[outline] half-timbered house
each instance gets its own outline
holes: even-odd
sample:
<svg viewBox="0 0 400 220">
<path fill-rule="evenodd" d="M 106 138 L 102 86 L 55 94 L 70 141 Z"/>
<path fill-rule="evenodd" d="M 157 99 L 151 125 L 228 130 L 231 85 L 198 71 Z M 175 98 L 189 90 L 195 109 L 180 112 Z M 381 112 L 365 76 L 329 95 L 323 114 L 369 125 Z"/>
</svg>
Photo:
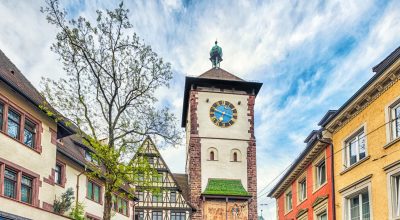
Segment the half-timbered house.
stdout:
<svg viewBox="0 0 400 220">
<path fill-rule="evenodd" d="M 136 196 L 139 200 L 135 207 L 135 220 L 185 220 L 190 219 L 192 208 L 187 199 L 187 190 L 188 186 L 186 174 L 172 174 L 153 141 L 149 138 L 147 138 L 137 152 L 135 156 L 136 159 L 143 159 L 147 160 L 149 165 L 157 172 L 157 175 L 152 175 L 152 180 L 147 182 L 151 185 L 146 184 L 140 185 L 140 180 L 136 190 Z M 156 190 L 151 190 L 153 188 Z"/>
</svg>

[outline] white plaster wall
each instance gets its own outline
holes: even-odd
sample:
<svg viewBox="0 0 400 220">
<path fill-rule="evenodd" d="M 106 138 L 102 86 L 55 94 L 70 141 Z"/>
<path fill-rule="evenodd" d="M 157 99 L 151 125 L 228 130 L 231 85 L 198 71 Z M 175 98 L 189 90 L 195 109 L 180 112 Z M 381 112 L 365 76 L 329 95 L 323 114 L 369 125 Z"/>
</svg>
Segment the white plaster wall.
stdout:
<svg viewBox="0 0 400 220">
<path fill-rule="evenodd" d="M 247 140 L 250 139 L 250 134 L 248 131 L 250 127 L 248 112 L 248 100 L 247 100 L 249 96 L 245 95 L 227 94 L 222 93 L 204 92 L 198 92 L 198 105 L 197 112 L 199 128 L 198 127 L 200 137 L 224 138 L 239 139 L 243 139 Z M 238 117 L 236 121 L 232 126 L 224 128 L 219 127 L 213 124 L 209 116 L 210 108 L 214 103 L 221 100 L 228 101 L 234 105 L 238 112 Z M 205 100 L 209 99 L 208 104 Z M 239 100 L 242 104 L 238 105 Z"/>
<path fill-rule="evenodd" d="M 210 178 L 240 179 L 246 190 L 247 188 L 247 153 L 248 141 L 250 137 L 249 131 L 250 127 L 248 112 L 248 95 L 234 94 L 228 94 L 212 92 L 198 92 L 198 104 L 197 113 L 199 128 L 199 135 L 201 139 L 201 162 L 202 166 L 201 173 L 202 192 L 204 191 Z M 238 112 L 238 118 L 232 126 L 224 128 L 219 127 L 213 124 L 209 116 L 210 106 L 220 100 L 229 101 L 234 105 Z M 216 148 L 218 152 L 218 161 L 210 161 L 208 151 L 210 147 Z M 240 162 L 231 162 L 231 153 L 232 149 L 238 149 L 241 154 Z M 206 102 L 207 98 L 210 101 Z M 242 103 L 239 106 L 238 102 Z"/>
<path fill-rule="evenodd" d="M 27 101 L 7 87 L 3 86 L 5 84 L 0 84 L 0 94 L 8 99 L 20 108 L 42 122 L 42 127 L 43 131 L 41 137 L 42 152 L 40 154 L 30 149 L 22 144 L 2 133 L 0 133 L 0 158 L 3 158 L 13 163 L 23 167 L 39 175 L 42 182 L 42 187 L 39 188 L 39 194 L 40 206 L 44 201 L 52 205 L 54 198 L 54 187 L 44 182 L 43 177 L 47 178 L 50 174 L 56 163 L 56 146 L 51 143 L 51 134 L 49 128 L 56 130 L 56 123 L 52 121 L 43 113 Z"/>
<path fill-rule="evenodd" d="M 65 189 L 57 185 L 51 185 L 43 181 L 44 177 L 48 178 L 51 174 L 51 170 L 55 167 L 56 161 L 56 146 L 51 143 L 51 137 L 50 128 L 56 131 L 56 123 L 50 119 L 43 113 L 23 98 L 0 83 L 0 94 L 8 99 L 19 108 L 41 121 L 42 130 L 41 139 L 42 152 L 40 154 L 30 149 L 22 144 L 0 132 L 0 157 L 35 173 L 40 175 L 40 181 L 42 181 L 42 185 L 39 189 L 39 194 L 40 208 L 42 208 L 43 201 L 53 205 L 54 197 L 62 194 L 67 188 L 71 187 L 76 191 L 76 177 L 80 172 L 80 168 L 70 164 L 66 165 L 66 177 L 67 179 Z M 0 211 L 35 219 L 66 219 L 64 217 L 47 212 L 38 208 L 0 197 Z M 103 210 L 103 206 L 86 199 L 86 176 L 82 175 L 80 178 L 80 183 L 79 200 L 84 203 L 86 211 L 97 216 L 102 216 Z M 116 213 L 112 219 L 119 219 L 124 220 L 129 218 L 123 215 Z M 130 215 L 132 211 L 131 205 L 128 206 Z"/>
<path fill-rule="evenodd" d="M 85 212 L 101 217 L 102 217 L 103 213 L 103 205 L 100 204 L 86 198 L 87 188 L 87 177 L 83 173 L 79 178 L 79 202 L 82 202 L 84 206 Z M 77 177 L 83 170 L 83 169 L 74 164 L 64 158 L 60 159 L 66 164 L 66 176 L 67 180 L 65 184 L 65 189 L 55 184 L 57 197 L 59 196 L 69 188 L 73 188 L 76 196 L 76 189 Z M 112 219 L 119 220 L 126 220 L 130 218 L 119 213 L 114 213 Z M 102 194 L 101 196 L 104 204 L 104 187 L 102 187 Z M 129 208 L 129 214 L 132 215 L 132 208 L 130 203 Z"/>
<path fill-rule="evenodd" d="M 245 189 L 247 190 L 247 162 L 246 155 L 248 144 L 246 141 L 225 140 L 217 139 L 201 139 L 201 145 L 202 149 L 201 156 L 202 167 L 201 171 L 202 193 L 205 189 L 209 178 L 239 179 L 240 179 Z M 241 162 L 232 162 L 230 153 L 232 149 L 236 149 L 240 150 L 241 154 Z M 216 148 L 218 151 L 218 156 L 217 161 L 210 161 L 209 156 L 207 150 L 210 147 Z"/>
<path fill-rule="evenodd" d="M 43 219 L 50 220 L 63 220 L 70 219 L 65 217 L 52 213 L 24 204 L 18 203 L 2 197 L 0 197 L 0 211 L 32 219 L 39 220 Z"/>
</svg>

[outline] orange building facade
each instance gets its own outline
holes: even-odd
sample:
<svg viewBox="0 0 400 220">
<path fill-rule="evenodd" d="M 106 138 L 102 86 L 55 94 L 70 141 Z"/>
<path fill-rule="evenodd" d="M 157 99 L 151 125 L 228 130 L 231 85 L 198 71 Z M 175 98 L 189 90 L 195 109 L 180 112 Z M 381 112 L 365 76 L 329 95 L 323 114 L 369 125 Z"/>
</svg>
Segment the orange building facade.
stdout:
<svg viewBox="0 0 400 220">
<path fill-rule="evenodd" d="M 321 220 L 334 219 L 333 195 L 332 170 L 332 148 L 330 143 L 330 139 L 325 138 L 321 138 L 322 134 L 321 131 L 313 130 L 305 141 L 307 145 L 305 149 L 292 165 L 286 173 L 270 192 L 269 197 L 273 197 L 276 199 L 277 213 L 277 219 L 282 220 Z"/>
</svg>

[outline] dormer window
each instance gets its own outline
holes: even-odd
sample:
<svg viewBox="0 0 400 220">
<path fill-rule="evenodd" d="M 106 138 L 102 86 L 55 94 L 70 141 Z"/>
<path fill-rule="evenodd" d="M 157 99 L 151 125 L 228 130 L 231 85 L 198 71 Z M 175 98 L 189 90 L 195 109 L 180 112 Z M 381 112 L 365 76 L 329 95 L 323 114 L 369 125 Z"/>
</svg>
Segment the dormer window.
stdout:
<svg viewBox="0 0 400 220">
<path fill-rule="evenodd" d="M 94 159 L 92 155 L 93 153 L 88 150 L 86 150 L 85 153 L 85 160 L 89 162 L 91 162 L 97 165 L 98 165 L 98 161 L 95 159 Z"/>
</svg>

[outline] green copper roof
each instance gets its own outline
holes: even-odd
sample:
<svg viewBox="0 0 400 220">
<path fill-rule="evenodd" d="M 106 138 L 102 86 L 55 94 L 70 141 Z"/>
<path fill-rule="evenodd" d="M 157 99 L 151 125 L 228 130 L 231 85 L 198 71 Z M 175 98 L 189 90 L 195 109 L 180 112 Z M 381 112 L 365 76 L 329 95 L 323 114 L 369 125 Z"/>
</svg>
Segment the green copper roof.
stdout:
<svg viewBox="0 0 400 220">
<path fill-rule="evenodd" d="M 250 195 L 244 188 L 240 180 L 224 179 L 209 179 L 208 182 L 207 186 L 203 194 L 208 195 L 214 195 L 233 196 L 250 196 Z"/>
</svg>

